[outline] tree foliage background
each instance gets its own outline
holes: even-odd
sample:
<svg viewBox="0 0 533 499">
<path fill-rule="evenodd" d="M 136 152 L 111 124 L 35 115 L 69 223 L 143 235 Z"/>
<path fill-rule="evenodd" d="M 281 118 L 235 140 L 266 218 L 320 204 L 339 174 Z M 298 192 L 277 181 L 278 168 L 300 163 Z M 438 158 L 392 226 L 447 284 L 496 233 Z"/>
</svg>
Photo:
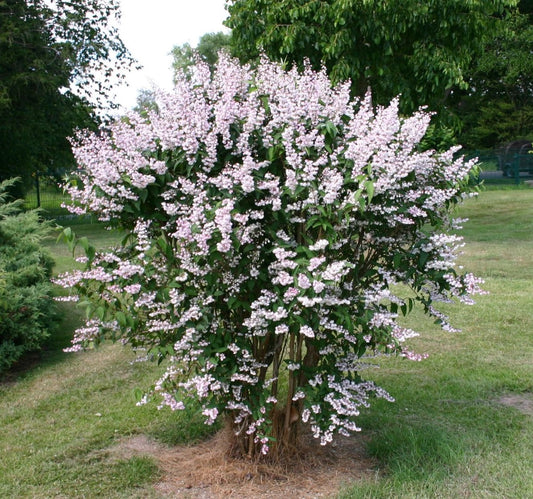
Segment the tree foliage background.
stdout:
<svg viewBox="0 0 533 499">
<path fill-rule="evenodd" d="M 95 128 L 99 120 L 97 112 L 108 105 L 113 84 L 124 77 L 125 70 L 133 62 L 118 35 L 116 21 L 119 15 L 118 2 L 97 0 L 49 1 L 1 0 L 0 5 L 0 178 L 21 176 L 27 184 L 32 173 L 38 170 L 70 168 L 74 163 L 67 138 L 77 128 Z"/>
<path fill-rule="evenodd" d="M 455 94 L 450 103 L 450 107 L 462 121 L 463 130 L 460 136 L 461 142 L 471 148 L 485 148 L 513 140 L 527 138 L 531 140 L 533 136 L 533 51 L 533 2 L 522 0 L 516 9 L 503 18 L 499 29 L 485 42 L 482 54 L 474 60 L 467 74 L 468 88 Z"/>
<path fill-rule="evenodd" d="M 375 104 L 384 105 L 401 94 L 400 107 L 402 112 L 409 113 L 423 105 L 438 113 L 431 128 L 432 136 L 427 141 L 429 146 L 446 147 L 457 138 L 470 148 L 493 146 L 497 143 L 527 135 L 531 129 L 531 79 L 533 75 L 531 52 L 531 0 L 501 0 L 466 1 L 448 0 L 391 0 L 386 2 L 375 0 L 283 0 L 275 3 L 262 0 L 231 0 L 228 4 L 229 17 L 225 24 L 232 29 L 232 52 L 243 61 L 255 60 L 263 50 L 270 58 L 301 66 L 307 57 L 316 70 L 323 63 L 334 83 L 351 78 L 353 94 L 361 96 L 371 87 Z"/>
<path fill-rule="evenodd" d="M 397 0 L 384 2 L 376 0 L 338 0 L 316 1 L 283 0 L 278 2 L 259 0 L 234 0 L 229 2 L 227 26 L 231 28 L 235 54 L 242 60 L 256 59 L 261 50 L 274 59 L 283 60 L 301 65 L 306 57 L 317 70 L 323 62 L 334 83 L 351 78 L 354 93 L 361 96 L 371 86 L 375 104 L 386 104 L 400 93 L 402 110 L 410 113 L 423 104 L 435 109 L 443 103 L 452 87 L 466 87 L 464 70 L 481 49 L 483 41 L 493 28 L 497 15 L 516 4 L 516 0 L 489 0 L 468 2 L 453 0 Z"/>
<path fill-rule="evenodd" d="M 190 76 L 190 71 L 195 62 L 195 57 L 199 57 L 203 61 L 207 63 L 212 71 L 218 59 L 218 54 L 220 50 L 225 50 L 229 51 L 231 46 L 231 35 L 221 32 L 215 33 L 205 33 L 200 39 L 196 47 L 192 47 L 190 44 L 186 43 L 180 46 L 175 46 L 172 50 L 173 61 L 172 65 L 176 79 L 183 71 Z"/>
</svg>

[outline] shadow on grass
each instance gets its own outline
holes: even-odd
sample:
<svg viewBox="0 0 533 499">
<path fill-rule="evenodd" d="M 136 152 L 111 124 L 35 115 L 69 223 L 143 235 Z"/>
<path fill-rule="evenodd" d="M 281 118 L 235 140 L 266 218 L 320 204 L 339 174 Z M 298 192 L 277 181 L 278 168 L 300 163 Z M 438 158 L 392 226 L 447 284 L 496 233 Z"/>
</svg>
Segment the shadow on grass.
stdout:
<svg viewBox="0 0 533 499">
<path fill-rule="evenodd" d="M 62 350 L 70 345 L 74 330 L 81 325 L 84 313 L 72 303 L 57 303 L 58 315 L 58 322 L 55 328 L 50 332 L 50 336 L 46 339 L 40 350 L 26 353 L 6 372 L 0 375 L 0 383 L 12 383 L 18 380 L 32 375 L 36 369 L 46 368 L 64 362 L 67 358 L 67 354 Z"/>
<path fill-rule="evenodd" d="M 385 466 L 387 476 L 394 475 L 396 479 L 407 480 L 425 480 L 428 476 L 443 480 L 447 477 L 451 469 L 455 467 L 460 462 L 465 451 L 465 444 L 455 432 L 429 423 L 419 422 L 415 424 L 408 424 L 402 423 L 384 428 L 375 432 L 367 447 L 369 454 Z"/>
<path fill-rule="evenodd" d="M 159 442 L 169 446 L 190 445 L 199 443 L 209 438 L 222 428 L 222 423 L 216 423 L 211 426 L 204 424 L 205 417 L 201 415 L 199 408 L 199 404 L 186 404 L 186 409 L 174 413 L 174 417 L 170 419 L 164 418 L 160 421 L 155 421 L 148 434 L 152 438 Z"/>
</svg>

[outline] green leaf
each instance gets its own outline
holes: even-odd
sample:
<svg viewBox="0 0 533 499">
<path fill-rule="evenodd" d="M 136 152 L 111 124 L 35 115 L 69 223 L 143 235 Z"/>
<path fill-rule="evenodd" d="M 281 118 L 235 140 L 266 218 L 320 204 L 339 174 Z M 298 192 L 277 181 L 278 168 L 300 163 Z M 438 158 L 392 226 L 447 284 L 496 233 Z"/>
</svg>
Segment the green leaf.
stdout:
<svg viewBox="0 0 533 499">
<path fill-rule="evenodd" d="M 105 308 L 102 306 L 98 306 L 95 311 L 96 316 L 102 321 L 104 320 L 105 314 Z"/>
<path fill-rule="evenodd" d="M 86 252 L 89 246 L 89 242 L 87 238 L 88 237 L 83 237 L 78 240 L 78 243 L 85 251 Z"/>
<path fill-rule="evenodd" d="M 121 327 L 127 327 L 128 323 L 125 313 L 121 311 L 117 311 L 115 315 L 115 317 Z"/>
<path fill-rule="evenodd" d="M 368 199 L 368 203 L 370 204 L 373 198 L 374 192 L 374 183 L 370 180 L 368 180 L 364 182 L 364 185 L 367 193 Z"/>
<path fill-rule="evenodd" d="M 393 259 L 393 265 L 394 269 L 400 269 L 402 266 L 403 259 L 403 255 L 400 253 L 395 253 Z"/>
<path fill-rule="evenodd" d="M 86 307 L 85 313 L 86 311 L 86 316 L 88 319 L 92 317 L 94 310 L 94 306 L 91 304 L 93 303 L 89 303 Z"/>
<path fill-rule="evenodd" d="M 87 257 L 91 263 L 93 261 L 96 253 L 96 249 L 92 246 L 90 245 L 85 252 Z"/>
</svg>

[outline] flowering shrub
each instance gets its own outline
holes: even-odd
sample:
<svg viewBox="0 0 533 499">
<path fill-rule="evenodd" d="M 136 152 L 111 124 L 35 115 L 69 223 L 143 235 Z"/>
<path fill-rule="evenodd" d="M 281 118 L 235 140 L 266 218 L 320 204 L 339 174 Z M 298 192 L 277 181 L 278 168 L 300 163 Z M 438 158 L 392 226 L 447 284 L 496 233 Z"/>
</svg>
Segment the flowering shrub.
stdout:
<svg viewBox="0 0 533 499">
<path fill-rule="evenodd" d="M 89 322 L 76 332 L 71 351 L 99 342 L 103 337 L 120 338 L 133 347 L 145 349 L 147 356 L 168 360 L 168 369 L 146 397 L 158 395 L 163 406 L 181 410 L 192 400 L 199 400 L 208 425 L 223 415 L 230 415 L 240 453 L 250 455 L 282 450 L 296 437 L 300 422 L 308 423 L 315 437 L 326 445 L 336 433 L 347 434 L 358 430 L 355 419 L 372 394 L 392 400 L 384 390 L 360 378 L 361 362 L 380 353 L 394 353 L 416 360 L 422 358 L 405 347 L 405 340 L 416 335 L 397 322 L 417 304 L 448 328 L 447 318 L 433 307 L 436 300 L 457 298 L 468 303 L 479 290 L 477 278 L 454 271 L 454 259 L 462 239 L 450 233 L 454 226 L 450 211 L 468 192 L 469 173 L 475 163 L 455 158 L 456 148 L 442 154 L 416 150 L 430 122 L 424 111 L 405 119 L 398 117 L 398 101 L 373 111 L 369 95 L 361 101 L 350 99 L 349 83 L 332 88 L 324 71 L 287 71 L 265 59 L 254 71 L 222 55 L 213 76 L 207 66 L 198 62 L 191 79 L 178 79 L 174 93 L 158 95 L 158 109 L 143 117 L 133 114 L 97 134 L 80 135 L 73 149 L 80 167 L 79 182 L 68 188 L 77 212 L 89 211 L 124 228 L 127 236 L 119 247 L 99 253 L 84 239 L 87 268 L 59 278 L 60 283 L 75 290 L 88 308 Z"/>
</svg>

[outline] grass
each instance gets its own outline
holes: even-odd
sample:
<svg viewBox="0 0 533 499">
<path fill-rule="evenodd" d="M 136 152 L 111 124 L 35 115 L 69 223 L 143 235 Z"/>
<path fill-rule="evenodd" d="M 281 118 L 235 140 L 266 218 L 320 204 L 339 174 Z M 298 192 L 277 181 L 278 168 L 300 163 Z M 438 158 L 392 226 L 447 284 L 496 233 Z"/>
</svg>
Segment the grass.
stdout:
<svg viewBox="0 0 533 499">
<path fill-rule="evenodd" d="M 503 402 L 503 397 L 533 402 L 533 356 L 531 298 L 533 291 L 533 190 L 518 189 L 483 192 L 478 199 L 467 201 L 458 215 L 471 218 L 462 232 L 468 241 L 460 263 L 486 280 L 485 287 L 491 295 L 481 296 L 474 307 L 457 306 L 445 308 L 463 333 L 445 333 L 419 314 L 411 317 L 409 325 L 425 333 L 413 344 L 419 352 L 428 352 L 431 357 L 420 363 L 388 358 L 380 370 L 365 373 L 397 398 L 394 404 L 377 400 L 358 420 L 369 440 L 366 448 L 378 463 L 372 477 L 344 487 L 342 498 L 439 497 L 529 498 L 533 489 L 533 417 Z M 124 440 L 136 435 L 145 435 L 169 445 L 199 441 L 210 431 L 193 407 L 188 413 L 160 411 L 153 405 L 135 406 L 134 389 L 145 389 L 156 379 L 162 368 L 152 364 L 132 363 L 133 355 L 118 345 L 106 345 L 93 353 L 65 354 L 61 351 L 82 319 L 80 310 L 64 302 L 65 317 L 58 333 L 39 356 L 29 360 L 0 385 L 0 497 L 158 497 L 154 484 L 160 475 L 155 461 L 151 454 L 131 456 L 117 452 Z M 102 247 L 113 243 L 119 236 L 94 223 L 74 228 Z M 67 249 L 50 239 L 47 243 L 57 259 L 57 273 L 73 266 Z"/>
<path fill-rule="evenodd" d="M 75 222 L 72 226 L 73 232 L 80 238 L 87 237 L 91 243 L 97 247 L 107 247 L 119 242 L 121 238 L 121 233 L 116 230 L 111 231 L 106 229 L 101 223 L 79 223 Z M 63 240 L 58 240 L 62 230 L 62 226 L 57 225 L 56 229 L 45 242 L 45 244 L 54 256 L 55 264 L 54 272 L 57 274 L 65 272 L 73 268 L 76 264 L 73 260 L 72 253 Z M 82 256 L 83 250 L 77 248 L 74 256 Z"/>
<path fill-rule="evenodd" d="M 51 180 L 49 181 L 41 182 L 39 189 L 39 196 L 36 188 L 31 189 L 25 196 L 25 205 L 27 209 L 31 209 L 39 207 L 43 210 L 43 214 L 50 217 L 59 216 L 64 216 L 69 213 L 67 209 L 61 206 L 64 202 L 68 202 L 69 198 L 55 182 Z"/>
<path fill-rule="evenodd" d="M 485 157 L 481 156 L 479 156 L 479 166 L 482 171 L 487 172 L 494 172 L 498 171 L 498 162 L 496 157 L 488 156 L 490 157 Z"/>
</svg>

